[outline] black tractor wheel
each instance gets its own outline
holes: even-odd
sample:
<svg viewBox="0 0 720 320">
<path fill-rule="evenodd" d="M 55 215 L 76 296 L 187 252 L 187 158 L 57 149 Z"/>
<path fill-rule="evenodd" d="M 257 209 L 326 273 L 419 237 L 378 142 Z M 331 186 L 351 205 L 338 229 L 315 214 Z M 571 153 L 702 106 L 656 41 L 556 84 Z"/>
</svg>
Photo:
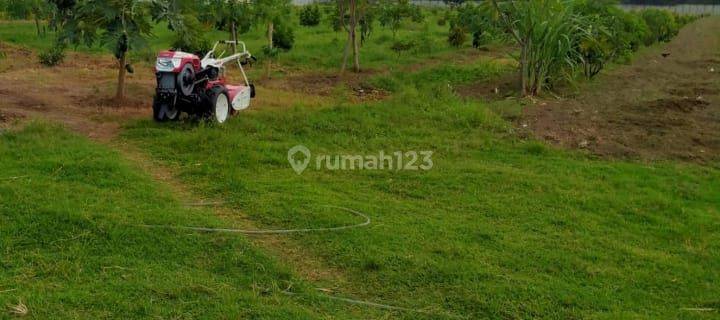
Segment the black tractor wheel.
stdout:
<svg viewBox="0 0 720 320">
<path fill-rule="evenodd" d="M 169 102 L 160 101 L 156 98 L 154 98 L 153 105 L 153 116 L 154 120 L 158 122 L 173 121 L 178 119 L 180 114 L 179 110 L 171 106 Z"/>
<path fill-rule="evenodd" d="M 194 88 L 195 76 L 195 71 L 190 63 L 186 63 L 178 74 L 177 77 L 177 84 L 178 90 L 182 95 L 186 96 L 190 96 L 193 92 Z"/>
</svg>

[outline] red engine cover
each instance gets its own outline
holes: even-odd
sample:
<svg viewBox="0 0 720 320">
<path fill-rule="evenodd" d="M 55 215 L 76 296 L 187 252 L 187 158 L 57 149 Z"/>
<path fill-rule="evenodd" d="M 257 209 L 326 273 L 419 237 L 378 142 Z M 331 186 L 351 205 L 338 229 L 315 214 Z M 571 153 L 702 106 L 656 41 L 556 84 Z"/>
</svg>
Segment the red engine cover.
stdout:
<svg viewBox="0 0 720 320">
<path fill-rule="evenodd" d="M 158 64 L 163 60 L 172 59 L 173 63 L 173 68 L 172 72 L 176 73 L 180 72 L 184 65 L 190 63 L 193 67 L 196 72 L 200 71 L 201 65 L 200 58 L 196 55 L 180 51 L 174 51 L 168 50 L 159 52 L 157 57 L 158 61 L 153 71 L 158 72 Z M 171 70 L 161 70 L 167 72 Z M 179 61 L 179 63 L 175 62 Z"/>
</svg>

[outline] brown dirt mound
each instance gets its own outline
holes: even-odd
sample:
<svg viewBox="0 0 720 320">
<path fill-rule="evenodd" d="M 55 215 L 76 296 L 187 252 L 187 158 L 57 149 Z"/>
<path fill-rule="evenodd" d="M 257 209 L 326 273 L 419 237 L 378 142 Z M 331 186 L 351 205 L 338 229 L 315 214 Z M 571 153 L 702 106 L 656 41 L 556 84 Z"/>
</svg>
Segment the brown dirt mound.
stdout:
<svg viewBox="0 0 720 320">
<path fill-rule="evenodd" d="M 720 17 L 712 17 L 699 20 L 687 26 L 671 43 L 648 50 L 636 58 L 634 63 L 603 73 L 594 81 L 582 86 L 580 95 L 571 98 L 544 101 L 525 109 L 523 117 L 519 120 L 520 130 L 563 147 L 585 149 L 592 153 L 603 156 L 649 160 L 680 159 L 704 163 L 716 161 L 720 156 L 720 60 L 718 56 L 720 49 Z M 672 53 L 666 57 L 661 56 L 663 52 Z"/>
</svg>

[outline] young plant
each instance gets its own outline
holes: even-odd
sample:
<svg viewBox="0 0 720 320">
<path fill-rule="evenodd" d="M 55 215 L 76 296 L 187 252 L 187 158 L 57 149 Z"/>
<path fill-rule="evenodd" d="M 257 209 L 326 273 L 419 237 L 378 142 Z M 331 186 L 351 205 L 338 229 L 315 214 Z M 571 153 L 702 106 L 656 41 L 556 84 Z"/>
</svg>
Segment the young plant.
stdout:
<svg viewBox="0 0 720 320">
<path fill-rule="evenodd" d="M 463 26 L 457 25 L 451 25 L 448 37 L 448 42 L 452 47 L 459 48 L 463 46 L 467 39 L 467 32 Z"/>
<path fill-rule="evenodd" d="M 657 42 L 668 42 L 678 33 L 679 29 L 678 25 L 673 14 L 666 10 L 656 9 L 647 9 L 642 12 L 642 16 L 651 31 L 651 39 Z"/>
<path fill-rule="evenodd" d="M 398 31 L 404 19 L 411 19 L 416 22 L 422 20 L 422 14 L 417 7 L 413 5 L 407 0 L 391 0 L 382 2 L 378 8 L 379 14 L 378 20 L 382 26 L 390 29 L 393 34 L 393 39 L 395 39 Z"/>
<path fill-rule="evenodd" d="M 345 71 L 350 52 L 352 49 L 353 63 L 353 68 L 355 72 L 360 72 L 360 43 L 370 34 L 373 18 L 370 12 L 373 7 L 373 2 L 370 0 L 337 0 L 337 14 L 338 22 L 347 33 L 348 37 L 344 51 L 341 68 L 341 74 Z M 357 30 L 360 26 L 360 31 L 361 39 L 358 39 Z"/>
<path fill-rule="evenodd" d="M 272 57 L 276 56 L 278 52 L 274 45 L 276 41 L 272 40 L 276 31 L 275 26 L 285 21 L 289 20 L 291 13 L 291 4 L 290 0 L 256 0 L 254 3 L 255 21 L 266 26 L 267 28 L 266 34 L 267 38 L 267 43 L 264 49 L 266 56 L 265 78 L 269 78 L 271 74 Z"/>
<path fill-rule="evenodd" d="M 454 38 L 458 28 L 463 30 L 472 34 L 473 38 L 473 47 L 477 48 L 482 45 L 486 36 L 494 32 L 490 31 L 496 29 L 491 12 L 492 10 L 486 6 L 478 5 L 471 3 L 465 3 L 455 9 L 455 13 L 452 17 L 450 23 L 450 38 Z"/>
<path fill-rule="evenodd" d="M 229 1 L 223 0 L 212 0 L 202 9 L 205 13 L 203 20 L 207 23 L 213 24 L 217 30 L 229 32 L 232 41 L 238 42 L 238 35 L 249 31 L 254 23 L 255 15 L 252 10 L 253 9 L 250 3 L 242 0 L 233 0 Z M 233 45 L 233 50 L 237 49 L 236 45 Z"/>
<path fill-rule="evenodd" d="M 53 47 L 38 54 L 39 61 L 42 65 L 50 67 L 58 65 L 64 60 L 65 56 L 64 47 L 63 43 L 57 42 Z"/>
<path fill-rule="evenodd" d="M 500 15 L 504 26 L 519 46 L 521 51 L 518 61 L 520 66 L 521 82 L 521 91 L 523 95 L 532 96 L 538 95 L 544 88 L 561 79 L 571 79 L 578 66 L 578 61 L 582 61 L 582 55 L 578 50 L 577 44 L 587 39 L 592 39 L 591 33 L 583 28 L 587 25 L 582 16 L 574 13 L 571 0 L 502 1 L 492 0 L 493 6 Z"/>
<path fill-rule="evenodd" d="M 72 19 L 66 23 L 65 30 L 66 36 L 69 41 L 76 44 L 84 43 L 90 46 L 98 41 L 113 52 L 117 62 L 118 70 L 118 79 L 115 99 L 116 103 L 120 103 L 124 100 L 126 71 L 132 70 L 127 59 L 129 50 L 145 46 L 146 38 L 150 36 L 152 25 L 150 21 L 151 16 L 149 3 L 141 0 L 86 0 L 76 4 Z"/>
<path fill-rule="evenodd" d="M 321 20 L 322 16 L 319 6 L 315 4 L 309 5 L 303 6 L 300 10 L 299 17 L 300 25 L 305 26 L 315 26 L 319 25 Z"/>
</svg>

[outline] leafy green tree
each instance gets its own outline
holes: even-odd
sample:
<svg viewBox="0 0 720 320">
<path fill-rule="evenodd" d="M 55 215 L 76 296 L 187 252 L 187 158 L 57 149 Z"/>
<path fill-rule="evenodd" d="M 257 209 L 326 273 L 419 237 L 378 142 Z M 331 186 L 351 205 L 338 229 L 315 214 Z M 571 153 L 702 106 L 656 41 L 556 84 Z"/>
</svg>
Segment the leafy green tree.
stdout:
<svg viewBox="0 0 720 320">
<path fill-rule="evenodd" d="M 271 74 L 271 70 L 272 58 L 278 54 L 278 50 L 274 46 L 273 36 L 276 31 L 275 26 L 290 21 L 292 10 L 291 0 L 255 0 L 253 4 L 255 16 L 255 21 L 260 24 L 265 25 L 267 28 L 266 34 L 267 38 L 267 43 L 265 48 L 266 58 L 265 76 L 269 78 Z"/>
<path fill-rule="evenodd" d="M 78 44 L 84 43 L 89 46 L 99 42 L 112 51 L 117 61 L 118 71 L 117 88 L 115 98 L 116 103 L 121 103 L 125 96 L 125 80 L 127 70 L 131 70 L 127 57 L 130 50 L 144 46 L 147 38 L 151 35 L 152 26 L 151 21 L 150 3 L 142 0 L 79 0 L 76 5 L 72 19 L 67 22 L 64 30 L 66 37 L 71 43 Z"/>
<path fill-rule="evenodd" d="M 74 9 L 76 2 L 75 0 L 48 0 L 52 8 L 50 12 L 51 15 L 50 20 L 50 25 L 53 30 L 57 31 L 62 29 L 67 21 L 71 19 L 74 13 Z"/>
<path fill-rule="evenodd" d="M 371 11 L 374 7 L 374 2 L 370 0 L 337 0 L 337 4 L 338 14 L 337 13 L 338 22 L 347 33 L 348 37 L 345 47 L 342 61 L 341 74 L 345 71 L 350 53 L 352 49 L 353 63 L 353 68 L 355 72 L 360 72 L 360 64 L 359 60 L 360 56 L 360 43 L 370 34 L 373 19 Z M 360 29 L 360 39 L 358 39 L 358 26 Z"/>
<path fill-rule="evenodd" d="M 232 41 L 238 41 L 238 34 L 247 33 L 254 23 L 255 15 L 250 2 L 243 0 L 210 0 L 201 11 L 206 23 L 214 24 L 216 29 L 225 31 L 230 33 Z"/>
<path fill-rule="evenodd" d="M 410 19 L 415 21 L 422 20 L 422 15 L 418 7 L 410 3 L 409 0 L 390 0 L 388 1 L 384 1 L 380 3 L 378 8 L 379 14 L 378 20 L 382 26 L 388 28 L 392 31 L 394 40 L 403 20 Z"/>
<path fill-rule="evenodd" d="M 450 24 L 451 34 L 453 29 L 462 29 L 472 34 L 473 38 L 473 47 L 478 48 L 485 42 L 487 38 L 496 37 L 502 33 L 498 25 L 496 17 L 493 13 L 494 9 L 486 4 L 477 5 L 469 2 L 461 5 L 455 8 L 455 13 L 450 20 Z"/>
</svg>

